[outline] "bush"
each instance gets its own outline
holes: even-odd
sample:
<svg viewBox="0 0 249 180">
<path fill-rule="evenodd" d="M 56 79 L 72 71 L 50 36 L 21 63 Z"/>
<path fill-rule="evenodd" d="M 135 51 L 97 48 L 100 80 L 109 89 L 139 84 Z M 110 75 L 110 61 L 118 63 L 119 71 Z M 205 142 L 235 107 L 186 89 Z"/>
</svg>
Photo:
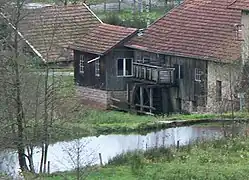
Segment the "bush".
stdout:
<svg viewBox="0 0 249 180">
<path fill-rule="evenodd" d="M 127 27 L 140 28 L 146 28 L 147 26 L 147 18 L 151 24 L 153 22 L 160 16 L 154 13 L 147 14 L 145 13 L 135 13 L 135 14 L 129 11 L 124 11 L 117 14 L 118 13 L 108 13 L 104 15 L 106 16 L 102 19 L 103 21 L 104 22 L 110 24 L 123 26 Z"/>
</svg>

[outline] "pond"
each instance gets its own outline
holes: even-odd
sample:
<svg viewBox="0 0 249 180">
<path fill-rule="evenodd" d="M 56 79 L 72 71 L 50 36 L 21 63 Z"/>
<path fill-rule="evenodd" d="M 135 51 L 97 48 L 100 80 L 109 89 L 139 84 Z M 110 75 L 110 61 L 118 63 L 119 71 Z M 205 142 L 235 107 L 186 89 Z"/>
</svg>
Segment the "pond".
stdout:
<svg viewBox="0 0 249 180">
<path fill-rule="evenodd" d="M 167 147 L 174 145 L 179 141 L 180 145 L 186 145 L 198 139 L 207 140 L 224 137 L 224 132 L 231 133 L 232 131 L 236 133 L 245 131 L 246 126 L 240 125 L 233 127 L 229 126 L 224 129 L 220 126 L 214 125 L 206 125 L 204 126 L 192 126 L 171 128 L 149 133 L 144 135 L 135 134 L 123 135 L 113 134 L 88 137 L 66 142 L 58 142 L 49 146 L 48 153 L 48 161 L 50 161 L 50 172 L 63 171 L 74 169 L 76 168 L 76 164 L 74 162 L 78 154 L 79 154 L 80 165 L 91 165 L 100 164 L 99 155 L 101 152 L 103 164 L 107 163 L 109 159 L 115 157 L 115 156 L 124 152 L 138 150 L 145 150 L 149 148 L 158 147 L 162 146 Z M 6 150 L 1 152 L 0 153 L 0 172 L 5 172 L 13 177 L 17 177 L 19 169 L 17 153 L 12 150 Z M 41 150 L 40 148 L 35 148 L 34 153 L 34 164 L 37 171 L 38 172 Z"/>
</svg>

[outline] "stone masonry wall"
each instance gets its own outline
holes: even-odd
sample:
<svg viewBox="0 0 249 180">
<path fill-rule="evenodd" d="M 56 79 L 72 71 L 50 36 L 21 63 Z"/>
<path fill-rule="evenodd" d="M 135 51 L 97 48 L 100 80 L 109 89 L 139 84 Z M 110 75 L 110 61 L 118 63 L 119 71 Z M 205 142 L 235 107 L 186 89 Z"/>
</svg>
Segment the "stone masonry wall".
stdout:
<svg viewBox="0 0 249 180">
<path fill-rule="evenodd" d="M 77 95 L 80 99 L 82 103 L 86 105 L 91 107 L 103 109 L 107 109 L 108 105 L 108 92 L 103 90 L 95 89 L 87 87 L 81 86 L 77 86 L 76 91 Z"/>
<path fill-rule="evenodd" d="M 82 103 L 94 108 L 104 109 L 108 109 L 110 105 L 112 102 L 110 98 L 112 97 L 118 99 L 122 102 L 126 101 L 127 96 L 126 91 L 108 91 L 97 89 L 81 86 L 77 86 L 77 95 L 81 100 Z"/>
<path fill-rule="evenodd" d="M 209 112 L 221 112 L 230 111 L 232 106 L 232 102 L 236 107 L 238 103 L 238 99 L 234 98 L 236 97 L 236 88 L 238 87 L 240 70 L 239 65 L 233 64 L 224 64 L 212 62 L 208 62 L 208 90 L 207 105 L 206 110 Z M 217 101 L 216 98 L 216 80 L 221 81 L 222 88 L 221 89 L 222 93 L 222 97 L 221 101 Z"/>
</svg>

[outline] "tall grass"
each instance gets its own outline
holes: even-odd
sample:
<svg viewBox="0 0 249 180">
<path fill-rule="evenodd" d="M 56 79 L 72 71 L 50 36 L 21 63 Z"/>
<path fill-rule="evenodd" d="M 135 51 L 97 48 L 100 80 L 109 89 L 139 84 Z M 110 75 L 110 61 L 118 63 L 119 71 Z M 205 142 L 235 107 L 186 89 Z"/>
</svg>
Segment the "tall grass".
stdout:
<svg viewBox="0 0 249 180">
<path fill-rule="evenodd" d="M 208 142 L 198 141 L 188 146 L 184 146 L 177 149 L 175 147 L 165 148 L 156 148 L 145 151 L 128 152 L 117 156 L 109 160 L 109 163 L 105 166 L 91 173 L 86 179 L 93 180 L 101 179 L 120 180 L 130 179 L 133 180 L 141 179 L 148 180 L 158 180 L 162 179 L 173 180 L 189 180 L 187 179 L 201 180 L 205 179 L 212 180 L 216 179 L 223 180 L 244 180 L 249 179 L 249 140 L 247 136 L 239 136 L 232 138 L 225 138 Z M 73 174 L 64 172 L 63 177 L 73 178 Z M 50 180 L 55 180 L 55 177 L 51 177 Z M 59 179 L 60 175 L 59 173 L 56 178 Z"/>
</svg>

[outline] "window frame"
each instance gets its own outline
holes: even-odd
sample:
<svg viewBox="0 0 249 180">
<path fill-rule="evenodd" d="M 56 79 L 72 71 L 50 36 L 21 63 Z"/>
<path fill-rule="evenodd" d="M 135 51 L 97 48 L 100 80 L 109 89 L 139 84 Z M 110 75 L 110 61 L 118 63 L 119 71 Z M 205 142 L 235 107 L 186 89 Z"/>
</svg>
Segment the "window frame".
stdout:
<svg viewBox="0 0 249 180">
<path fill-rule="evenodd" d="M 199 68 L 195 68 L 195 81 L 197 82 L 201 82 L 202 70 Z"/>
<path fill-rule="evenodd" d="M 100 77 L 100 60 L 99 59 L 94 62 L 95 64 L 95 75 L 96 77 Z"/>
<path fill-rule="evenodd" d="M 84 69 L 85 67 L 85 63 L 84 65 L 85 61 L 85 56 L 82 54 L 80 54 L 79 57 L 79 73 L 84 74 L 85 73 Z"/>
<path fill-rule="evenodd" d="M 133 75 L 133 58 L 121 58 L 117 58 L 116 63 L 116 68 L 117 72 L 116 70 L 117 77 L 132 77 Z M 126 60 L 129 59 L 131 60 L 131 75 L 126 75 Z M 118 72 L 118 61 L 121 59 L 122 59 L 123 63 L 123 75 L 119 75 Z"/>
<path fill-rule="evenodd" d="M 234 25 L 235 27 L 235 39 L 239 41 L 243 41 L 242 32 L 242 28 L 245 26 L 242 24 L 236 24 Z"/>
</svg>

